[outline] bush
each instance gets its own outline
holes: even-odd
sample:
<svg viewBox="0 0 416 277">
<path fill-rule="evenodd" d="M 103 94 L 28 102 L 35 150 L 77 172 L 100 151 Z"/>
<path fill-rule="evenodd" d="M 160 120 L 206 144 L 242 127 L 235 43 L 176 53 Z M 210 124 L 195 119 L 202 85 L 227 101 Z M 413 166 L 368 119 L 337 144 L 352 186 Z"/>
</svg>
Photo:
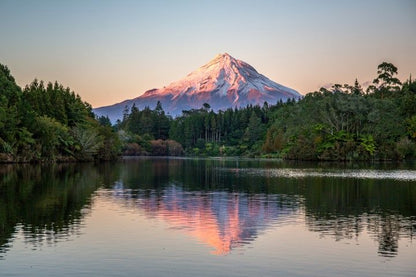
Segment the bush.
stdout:
<svg viewBox="0 0 416 277">
<path fill-rule="evenodd" d="M 166 140 L 166 142 L 168 150 L 168 155 L 171 156 L 181 156 L 184 154 L 184 150 L 181 144 L 173 140 Z"/>
<path fill-rule="evenodd" d="M 406 137 L 402 138 L 396 143 L 396 150 L 399 158 L 402 159 L 410 158 L 415 156 L 416 154 L 416 145 L 411 140 Z"/>
<path fill-rule="evenodd" d="M 34 136 L 36 140 L 40 147 L 40 158 L 48 160 L 54 160 L 57 154 L 59 149 L 65 149 L 72 144 L 72 140 L 68 133 L 68 128 L 60 123 L 56 120 L 47 116 L 40 116 L 36 117 L 35 126 L 34 130 L 35 130 Z"/>
<path fill-rule="evenodd" d="M 99 126 L 98 129 L 99 135 L 102 137 L 103 141 L 98 151 L 98 159 L 106 161 L 113 160 L 117 159 L 119 155 L 121 148 L 121 144 L 120 139 L 117 133 L 113 132 L 113 130 L 108 126 Z"/>
<path fill-rule="evenodd" d="M 160 139 L 156 140 L 152 140 L 150 141 L 151 145 L 151 154 L 155 156 L 167 156 L 168 154 L 168 148 L 166 142 Z"/>
<path fill-rule="evenodd" d="M 315 144 L 314 145 L 313 141 L 309 140 L 304 136 L 300 136 L 293 145 L 289 148 L 285 154 L 284 158 L 290 159 L 309 160 L 315 160 L 318 158 L 317 156 Z"/>
</svg>

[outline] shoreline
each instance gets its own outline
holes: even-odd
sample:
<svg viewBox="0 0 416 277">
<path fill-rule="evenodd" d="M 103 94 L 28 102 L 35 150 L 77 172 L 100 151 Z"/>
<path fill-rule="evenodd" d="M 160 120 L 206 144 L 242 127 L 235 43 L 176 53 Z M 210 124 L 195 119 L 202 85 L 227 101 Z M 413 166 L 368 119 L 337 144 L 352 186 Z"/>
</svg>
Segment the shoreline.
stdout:
<svg viewBox="0 0 416 277">
<path fill-rule="evenodd" d="M 259 161 L 278 161 L 288 163 L 304 163 L 317 164 L 321 163 L 326 164 L 404 164 L 416 162 L 416 159 L 410 159 L 394 160 L 390 159 L 382 160 L 377 159 L 367 160 L 320 160 L 286 159 L 274 157 L 260 157 L 238 156 L 162 156 L 140 155 L 134 156 L 128 155 L 118 156 L 118 159 L 108 160 L 76 160 L 75 158 L 61 157 L 55 160 L 34 160 L 30 161 L 14 160 L 10 159 L 6 160 L 0 159 L 0 165 L 17 164 L 46 164 L 87 163 L 99 163 L 114 162 L 138 159 L 168 159 L 199 160 L 229 160 L 250 161 L 254 160 Z"/>
</svg>

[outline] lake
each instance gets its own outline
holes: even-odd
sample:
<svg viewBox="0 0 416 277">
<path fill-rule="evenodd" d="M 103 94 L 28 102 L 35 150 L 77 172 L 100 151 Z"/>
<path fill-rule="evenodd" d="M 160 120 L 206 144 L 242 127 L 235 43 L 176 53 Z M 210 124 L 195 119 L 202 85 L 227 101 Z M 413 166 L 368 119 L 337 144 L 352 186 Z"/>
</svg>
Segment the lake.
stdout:
<svg viewBox="0 0 416 277">
<path fill-rule="evenodd" d="M 236 159 L 131 158 L 116 163 L 94 164 L 16 165 L 0 165 L 0 276 L 416 276 L 416 164 L 329 164 L 284 162 L 277 160 Z"/>
</svg>

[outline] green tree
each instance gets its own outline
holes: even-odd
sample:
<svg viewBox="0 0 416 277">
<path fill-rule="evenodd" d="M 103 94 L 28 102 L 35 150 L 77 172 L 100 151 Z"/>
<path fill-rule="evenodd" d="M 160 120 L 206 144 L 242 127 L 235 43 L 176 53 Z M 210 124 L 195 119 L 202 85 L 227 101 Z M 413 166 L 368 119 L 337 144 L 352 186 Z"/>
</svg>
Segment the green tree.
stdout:
<svg viewBox="0 0 416 277">
<path fill-rule="evenodd" d="M 382 62 L 377 68 L 377 72 L 378 76 L 373 80 L 373 85 L 369 86 L 366 92 L 373 92 L 381 98 L 388 96 L 393 95 L 393 93 L 399 91 L 401 86 L 401 83 L 399 79 L 394 76 L 398 74 L 398 69 L 393 64 L 386 62 Z"/>
<path fill-rule="evenodd" d="M 103 139 L 95 129 L 82 127 L 80 126 L 76 126 L 71 129 L 72 135 L 74 139 L 74 151 L 73 151 L 75 158 L 79 160 L 86 161 L 93 160 L 98 153 L 103 143 Z"/>
<path fill-rule="evenodd" d="M 59 150 L 65 151 L 69 151 L 71 144 L 68 132 L 68 128 L 63 125 L 55 119 L 44 116 L 40 116 L 36 118 L 36 123 L 34 137 L 41 150 L 40 153 L 41 159 L 48 160 L 54 160 L 56 155 L 59 153 Z"/>
<path fill-rule="evenodd" d="M 111 122 L 108 116 L 101 116 L 97 118 L 98 123 L 102 126 L 111 127 Z"/>
<path fill-rule="evenodd" d="M 262 137 L 263 130 L 260 118 L 258 117 L 254 111 L 253 111 L 250 117 L 247 128 L 246 129 L 244 135 L 245 139 L 249 144 L 253 144 L 257 141 Z"/>
</svg>

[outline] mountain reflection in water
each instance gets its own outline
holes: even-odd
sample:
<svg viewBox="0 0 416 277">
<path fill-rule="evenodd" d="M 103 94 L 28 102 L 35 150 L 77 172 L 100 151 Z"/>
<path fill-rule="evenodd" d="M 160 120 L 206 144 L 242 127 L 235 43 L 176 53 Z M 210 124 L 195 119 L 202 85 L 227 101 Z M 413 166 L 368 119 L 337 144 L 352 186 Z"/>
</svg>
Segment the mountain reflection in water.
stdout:
<svg viewBox="0 0 416 277">
<path fill-rule="evenodd" d="M 197 191 L 193 192 L 185 191 L 182 187 L 175 185 L 169 185 L 159 193 L 141 190 L 132 192 L 123 188 L 122 183 L 118 183 L 114 195 L 135 203 L 128 203 L 129 208 L 133 206 L 144 211 L 146 216 L 160 218 L 168 222 L 173 228 L 182 230 L 199 241 L 214 248 L 211 254 L 222 255 L 229 254 L 232 249 L 253 241 L 260 233 L 273 224 L 282 223 L 293 220 L 291 216 L 298 212 L 299 206 L 293 206 L 297 201 L 285 195 L 252 194 L 238 193 L 232 193 L 221 191 L 205 192 Z"/>
<path fill-rule="evenodd" d="M 399 240 L 406 240 L 410 245 L 416 232 L 416 182 L 408 177 L 416 174 L 412 167 L 397 168 L 406 174 L 407 178 L 395 178 L 389 173 L 389 178 L 354 177 L 350 178 L 334 167 L 324 168 L 325 174 L 312 173 L 296 177 L 271 173 L 277 169 L 283 172 L 323 172 L 321 167 L 290 164 L 273 161 L 248 160 L 158 159 L 133 159 L 113 164 L 94 165 L 90 164 L 45 166 L 35 165 L 13 166 L 0 166 L 0 256 L 11 248 L 19 231 L 24 234 L 26 244 L 33 246 L 34 251 L 39 243 L 58 243 L 79 232 L 79 228 L 94 205 L 94 197 L 101 197 L 102 192 L 121 205 L 126 205 L 144 213 L 146 217 L 160 219 L 168 223 L 171 228 L 179 229 L 202 243 L 214 249 L 212 254 L 225 255 L 239 247 L 250 243 L 269 230 L 283 225 L 302 224 L 309 231 L 340 241 L 360 238 L 364 232 L 378 243 L 378 255 L 393 258 L 399 251 Z M 345 172 L 353 174 L 355 170 L 350 168 Z"/>
</svg>

